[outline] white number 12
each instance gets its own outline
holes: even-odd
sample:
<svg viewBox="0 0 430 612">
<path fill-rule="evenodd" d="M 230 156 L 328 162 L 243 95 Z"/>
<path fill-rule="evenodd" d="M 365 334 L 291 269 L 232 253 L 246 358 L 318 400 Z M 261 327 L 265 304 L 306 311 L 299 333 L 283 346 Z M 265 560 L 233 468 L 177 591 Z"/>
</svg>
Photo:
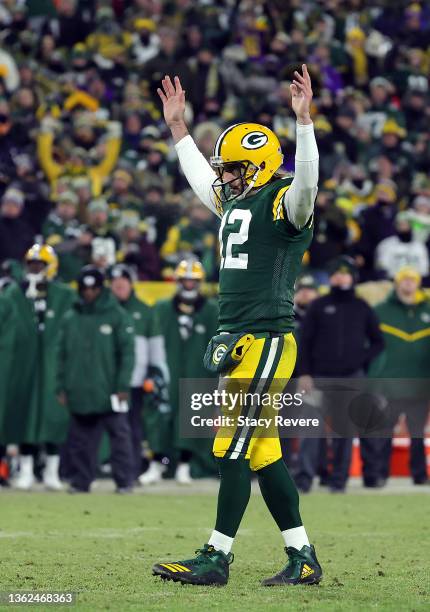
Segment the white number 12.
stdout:
<svg viewBox="0 0 430 612">
<path fill-rule="evenodd" d="M 225 215 L 222 221 L 219 232 L 221 263 L 220 268 L 241 269 L 247 269 L 248 263 L 248 254 L 239 252 L 237 256 L 232 256 L 232 249 L 233 245 L 242 245 L 248 240 L 249 234 L 249 228 L 252 215 L 250 210 L 238 209 L 234 209 L 229 214 Z M 229 234 L 226 247 L 225 258 L 223 254 L 224 248 L 222 237 L 225 224 L 232 224 L 239 219 L 241 222 L 238 232 L 233 232 Z"/>
</svg>

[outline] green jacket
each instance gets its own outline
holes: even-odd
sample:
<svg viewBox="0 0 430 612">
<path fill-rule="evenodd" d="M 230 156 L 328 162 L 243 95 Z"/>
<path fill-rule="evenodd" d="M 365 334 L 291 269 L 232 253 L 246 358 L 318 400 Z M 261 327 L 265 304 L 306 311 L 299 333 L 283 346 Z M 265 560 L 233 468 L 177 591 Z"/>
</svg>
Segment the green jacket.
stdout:
<svg viewBox="0 0 430 612">
<path fill-rule="evenodd" d="M 61 443 L 65 440 L 68 426 L 68 414 L 57 401 L 55 392 L 56 346 L 62 318 L 72 305 L 77 296 L 69 287 L 57 282 L 50 282 L 47 289 L 44 330 L 39 330 L 33 300 L 27 299 L 22 288 L 19 284 L 8 286 L 2 297 L 14 312 L 13 324 L 13 349 L 9 350 L 10 345 L 6 341 L 6 347 L 0 348 L 0 363 L 9 363 L 9 372 L 7 385 L 3 432 L 6 442 L 19 444 L 26 443 L 38 444 L 46 442 Z"/>
<path fill-rule="evenodd" d="M 1 365 L 0 370 L 0 444 L 6 444 L 7 441 L 4 435 L 4 417 L 6 409 L 7 391 L 10 369 L 12 359 L 16 324 L 15 316 L 12 302 L 8 300 L 4 299 L 3 295 L 0 295 L 0 361 Z"/>
<path fill-rule="evenodd" d="M 369 376 L 376 378 L 393 378 L 397 379 L 420 378 L 425 379 L 429 378 L 430 368 L 430 303 L 426 300 L 413 305 L 405 305 L 398 298 L 394 291 L 385 301 L 376 306 L 375 310 L 380 320 L 380 328 L 384 335 L 385 349 L 371 364 L 369 370 Z"/>
<path fill-rule="evenodd" d="M 135 362 L 131 380 L 131 387 L 141 387 L 147 376 L 148 367 L 150 359 L 150 342 L 152 323 L 152 308 L 142 301 L 132 292 L 129 298 L 126 302 L 120 302 L 120 304 L 126 311 L 133 321 L 135 332 Z"/>
<path fill-rule="evenodd" d="M 175 306 L 177 298 L 160 301 L 154 306 L 153 324 L 157 333 L 161 333 L 164 341 L 167 363 L 170 375 L 169 398 L 172 411 L 172 420 L 171 439 L 164 449 L 168 451 L 172 448 L 190 450 L 201 459 L 200 463 L 207 467 L 211 460 L 210 448 L 213 441 L 202 439 L 187 439 L 179 437 L 179 384 L 181 378 L 210 378 L 211 376 L 203 365 L 203 357 L 209 340 L 216 334 L 218 319 L 218 307 L 215 301 L 203 298 L 199 308 L 190 316 L 191 322 L 191 335 L 186 339 L 181 337 L 178 318 L 182 316 Z"/>
<path fill-rule="evenodd" d="M 76 414 L 97 414 L 111 412 L 110 394 L 129 391 L 134 362 L 134 327 L 131 319 L 108 290 L 105 288 L 93 304 L 78 303 L 64 318 L 58 348 L 59 352 L 57 376 L 57 391 L 65 392 L 69 411 Z"/>
</svg>

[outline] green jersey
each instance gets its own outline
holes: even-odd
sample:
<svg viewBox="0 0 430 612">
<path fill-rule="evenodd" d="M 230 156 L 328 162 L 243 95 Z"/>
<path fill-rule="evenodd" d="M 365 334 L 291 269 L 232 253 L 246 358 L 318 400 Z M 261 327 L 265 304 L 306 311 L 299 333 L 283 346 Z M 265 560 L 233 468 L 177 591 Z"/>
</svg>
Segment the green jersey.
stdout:
<svg viewBox="0 0 430 612">
<path fill-rule="evenodd" d="M 223 215 L 219 233 L 221 256 L 219 286 L 220 322 L 219 331 L 234 332 L 276 332 L 285 333 L 292 331 L 294 317 L 293 310 L 294 284 L 300 270 L 303 256 L 312 239 L 312 217 L 303 229 L 297 229 L 288 220 L 283 207 L 283 198 L 292 183 L 292 177 L 278 180 L 268 184 L 253 195 L 239 201 L 233 200 L 223 205 Z"/>
</svg>

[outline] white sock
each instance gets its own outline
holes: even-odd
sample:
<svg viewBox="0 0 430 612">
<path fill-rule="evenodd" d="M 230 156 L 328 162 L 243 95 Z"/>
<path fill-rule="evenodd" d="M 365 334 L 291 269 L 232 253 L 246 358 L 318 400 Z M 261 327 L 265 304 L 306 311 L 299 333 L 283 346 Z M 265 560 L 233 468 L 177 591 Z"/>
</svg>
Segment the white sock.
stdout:
<svg viewBox="0 0 430 612">
<path fill-rule="evenodd" d="M 310 545 L 306 531 L 303 525 L 299 527 L 293 528 L 282 531 L 281 534 L 287 547 L 293 547 L 300 551 L 303 546 L 305 545 L 309 546 Z"/>
<path fill-rule="evenodd" d="M 234 540 L 235 539 L 225 535 L 218 531 L 214 530 L 213 531 L 210 538 L 208 544 L 213 546 L 216 550 L 220 550 L 227 555 L 231 550 Z"/>
</svg>

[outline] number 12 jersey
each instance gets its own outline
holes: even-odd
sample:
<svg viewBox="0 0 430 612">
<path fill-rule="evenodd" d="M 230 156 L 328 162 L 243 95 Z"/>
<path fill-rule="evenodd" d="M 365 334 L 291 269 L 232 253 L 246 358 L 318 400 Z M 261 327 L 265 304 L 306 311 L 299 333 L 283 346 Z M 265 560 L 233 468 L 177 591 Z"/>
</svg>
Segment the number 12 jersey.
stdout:
<svg viewBox="0 0 430 612">
<path fill-rule="evenodd" d="M 235 332 L 270 332 L 287 333 L 293 330 L 293 305 L 295 280 L 300 271 L 303 256 L 311 241 L 313 220 L 312 216 L 303 229 L 296 229 L 288 220 L 283 204 L 283 198 L 292 183 L 293 177 L 278 179 L 268 184 L 255 193 L 239 201 L 233 200 L 223 204 L 223 214 L 219 233 L 221 258 L 219 284 L 220 325 L 218 331 Z"/>
</svg>

